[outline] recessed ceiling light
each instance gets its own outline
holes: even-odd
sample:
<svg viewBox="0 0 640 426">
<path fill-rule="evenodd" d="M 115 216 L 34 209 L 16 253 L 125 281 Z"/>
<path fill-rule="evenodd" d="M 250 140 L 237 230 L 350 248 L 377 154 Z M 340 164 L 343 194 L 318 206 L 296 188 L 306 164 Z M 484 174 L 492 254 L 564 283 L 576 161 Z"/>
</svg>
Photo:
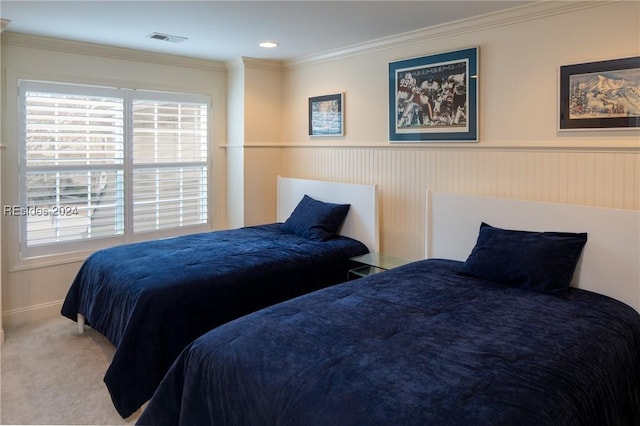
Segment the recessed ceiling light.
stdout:
<svg viewBox="0 0 640 426">
<path fill-rule="evenodd" d="M 259 46 L 265 48 L 274 48 L 279 46 L 280 45 L 276 42 L 270 41 L 267 41 L 259 43 Z"/>
</svg>

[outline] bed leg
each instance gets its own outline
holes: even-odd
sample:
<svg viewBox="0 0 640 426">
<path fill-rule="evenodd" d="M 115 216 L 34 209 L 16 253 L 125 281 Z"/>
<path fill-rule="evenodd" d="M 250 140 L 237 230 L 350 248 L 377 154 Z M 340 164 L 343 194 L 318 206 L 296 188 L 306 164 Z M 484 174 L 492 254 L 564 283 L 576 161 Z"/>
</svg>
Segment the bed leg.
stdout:
<svg viewBox="0 0 640 426">
<path fill-rule="evenodd" d="M 83 334 L 85 330 L 85 318 L 82 314 L 78 313 L 77 316 L 78 330 L 79 334 Z"/>
</svg>

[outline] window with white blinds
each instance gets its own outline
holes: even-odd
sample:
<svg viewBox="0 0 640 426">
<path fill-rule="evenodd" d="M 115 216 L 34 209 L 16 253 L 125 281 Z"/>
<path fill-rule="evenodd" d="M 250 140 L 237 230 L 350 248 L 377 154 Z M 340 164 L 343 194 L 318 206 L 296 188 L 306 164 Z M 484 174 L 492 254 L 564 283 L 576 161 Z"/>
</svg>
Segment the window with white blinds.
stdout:
<svg viewBox="0 0 640 426">
<path fill-rule="evenodd" d="M 133 226 L 135 232 L 154 230 L 204 223 L 207 216 L 207 196 L 206 192 L 207 170 L 207 105 L 195 103 L 177 103 L 173 101 L 148 100 L 136 99 L 133 103 L 133 191 L 136 195 L 133 201 Z"/>
<path fill-rule="evenodd" d="M 133 241 L 134 234 L 172 230 L 207 224 L 208 198 L 208 168 L 209 100 L 207 96 L 28 81 L 20 81 L 20 96 L 22 144 L 20 167 L 21 196 L 20 205 L 13 208 L 12 214 L 20 216 L 22 257 L 28 257 L 91 248 L 96 240 L 115 239 L 119 242 Z"/>
</svg>

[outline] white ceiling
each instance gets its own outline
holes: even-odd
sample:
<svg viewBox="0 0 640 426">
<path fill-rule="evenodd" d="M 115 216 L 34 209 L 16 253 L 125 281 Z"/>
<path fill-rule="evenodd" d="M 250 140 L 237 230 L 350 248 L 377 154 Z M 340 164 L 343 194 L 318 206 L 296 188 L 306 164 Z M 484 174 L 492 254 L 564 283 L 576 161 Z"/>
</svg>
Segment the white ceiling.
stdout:
<svg viewBox="0 0 640 426">
<path fill-rule="evenodd" d="M 338 49 L 373 40 L 523 5 L 531 1 L 486 1 L 482 0 L 416 1 L 217 1 L 162 1 L 154 0 L 132 1 L 55 1 L 0 0 L 0 17 L 11 20 L 6 31 L 54 37 L 79 41 L 214 60 L 226 61 L 242 57 L 265 59 L 290 60 Z M 153 32 L 189 38 L 184 42 L 178 44 L 147 38 Z M 277 41 L 281 45 L 275 49 L 262 49 L 256 45 L 263 40 Z"/>
</svg>

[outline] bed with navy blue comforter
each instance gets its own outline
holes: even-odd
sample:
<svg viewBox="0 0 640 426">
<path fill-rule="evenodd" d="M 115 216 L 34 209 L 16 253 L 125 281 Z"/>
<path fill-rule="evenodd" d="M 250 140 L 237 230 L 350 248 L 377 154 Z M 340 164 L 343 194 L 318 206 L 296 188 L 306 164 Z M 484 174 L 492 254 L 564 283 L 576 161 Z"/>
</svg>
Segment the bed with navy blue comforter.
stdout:
<svg viewBox="0 0 640 426">
<path fill-rule="evenodd" d="M 462 262 L 434 259 L 415 262 L 380 274 L 323 289 L 253 313 L 212 330 L 188 346 L 175 362 L 137 422 L 142 425 L 532 425 L 640 425 L 640 316 L 633 308 L 608 297 L 571 287 L 562 297 L 459 274 Z"/>
<path fill-rule="evenodd" d="M 125 245 L 96 252 L 85 261 L 66 296 L 62 309 L 63 316 L 76 320 L 78 312 L 86 317 L 86 323 L 109 339 L 117 349 L 104 378 L 116 408 L 123 417 L 128 417 L 150 398 L 162 378 L 181 351 L 193 340 L 216 326 L 269 305 L 345 280 L 349 268 L 353 266 L 349 258 L 369 252 L 365 245 L 353 239 L 337 236 L 326 241 L 316 241 L 280 230 L 282 223 L 189 235 L 175 238 Z"/>
</svg>

